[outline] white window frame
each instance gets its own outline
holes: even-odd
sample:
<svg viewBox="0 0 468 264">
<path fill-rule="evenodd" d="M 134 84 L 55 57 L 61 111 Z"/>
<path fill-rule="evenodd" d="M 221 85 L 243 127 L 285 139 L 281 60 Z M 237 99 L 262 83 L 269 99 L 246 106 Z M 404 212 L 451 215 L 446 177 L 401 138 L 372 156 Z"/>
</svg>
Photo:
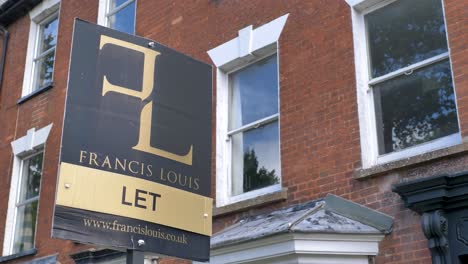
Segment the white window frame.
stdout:
<svg viewBox="0 0 468 264">
<path fill-rule="evenodd" d="M 29 204 L 31 204 L 34 202 L 39 201 L 39 197 L 40 189 L 37 196 L 28 199 L 21 202 L 19 202 L 19 197 L 21 192 L 23 177 L 25 177 L 24 172 L 24 162 L 38 155 L 43 155 L 44 153 L 43 149 L 41 149 L 27 156 L 20 158 L 20 162 L 19 166 L 20 172 L 17 177 L 18 179 L 18 184 L 16 187 L 16 197 L 14 197 L 15 206 L 13 216 L 14 214 L 14 223 L 12 233 L 11 242 L 9 246 L 9 250 L 10 254 L 13 254 L 13 250 L 15 246 L 15 238 L 17 226 L 18 216 L 18 211 L 20 207 L 25 207 Z M 34 248 L 35 243 L 33 240 L 33 247 L 24 250 L 29 250 Z M 34 225 L 37 226 L 37 216 Z M 34 239 L 35 241 L 36 233 L 34 233 Z M 35 232 L 38 230 L 35 227 Z M 20 251 L 15 253 L 21 253 Z M 36 212 L 36 216 L 37 214 L 39 212 Z"/>
<path fill-rule="evenodd" d="M 136 16 L 137 4 L 137 0 L 128 0 L 113 10 L 110 10 L 110 4 L 111 0 L 99 0 L 98 15 L 97 20 L 97 24 L 107 27 L 109 27 L 109 17 L 115 14 L 135 1 L 134 27 L 133 30 L 134 34 L 136 34 Z"/>
<path fill-rule="evenodd" d="M 29 12 L 30 21 L 30 27 L 28 41 L 24 74 L 22 92 L 22 98 L 36 91 L 35 87 L 37 75 L 36 72 L 36 61 L 39 55 L 37 53 L 39 49 L 39 45 L 41 26 L 46 23 L 57 17 L 59 19 L 60 0 L 45 0 Z M 55 55 L 54 57 L 54 71 L 55 69 Z M 58 42 L 53 49 L 55 53 L 55 47 L 57 47 Z"/>
<path fill-rule="evenodd" d="M 17 200 L 19 195 L 23 161 L 42 152 L 45 154 L 45 144 L 53 124 L 51 124 L 36 131 L 34 128 L 28 130 L 26 135 L 11 142 L 12 150 L 14 155 L 13 162 L 11 182 L 9 196 L 6 221 L 5 231 L 3 243 L 3 256 L 7 256 L 12 254 L 16 224 Z M 43 158 L 43 165 L 44 163 L 44 156 Z M 38 213 L 39 211 L 39 204 L 38 206 Z"/>
<path fill-rule="evenodd" d="M 219 207 L 245 200 L 270 193 L 281 191 L 281 181 L 277 184 L 249 192 L 234 196 L 231 195 L 232 186 L 231 175 L 231 141 L 228 135 L 234 132 L 228 132 L 229 110 L 229 74 L 270 56 L 274 54 L 279 54 L 278 49 L 278 41 L 287 20 L 289 14 L 286 14 L 257 28 L 254 30 L 252 25 L 239 30 L 238 37 L 220 45 L 217 47 L 208 51 L 209 55 L 217 68 L 216 79 L 216 85 L 217 89 L 216 96 L 216 206 Z M 280 129 L 280 115 L 278 110 L 278 114 L 266 118 L 254 124 L 248 124 L 249 127 L 270 121 L 273 119 L 278 119 L 278 129 Z M 278 96 L 279 94 L 279 55 L 278 58 Z M 239 129 L 245 129 L 244 126 Z"/>
<path fill-rule="evenodd" d="M 438 149 L 444 148 L 460 144 L 462 141 L 460 133 L 450 135 L 398 151 L 382 155 L 379 155 L 378 148 L 376 121 L 373 92 L 370 86 L 428 65 L 448 58 L 451 65 L 450 52 L 444 53 L 382 76 L 375 78 L 371 77 L 369 71 L 369 58 L 366 27 L 364 16 L 393 2 L 402 0 L 344 0 L 351 6 L 356 76 L 356 82 L 360 133 L 362 164 L 362 168 L 370 168 L 374 166 L 418 155 Z M 446 34 L 447 45 L 449 45 L 448 38 Z M 453 81 L 453 70 L 452 72 L 452 83 Z M 453 83 L 454 92 L 455 94 L 455 87 Z M 445 21 L 445 13 L 443 9 L 444 17 Z"/>
<path fill-rule="evenodd" d="M 277 191 L 281 189 L 281 177 L 282 176 L 278 177 L 279 183 L 237 195 L 232 195 L 232 181 L 232 163 L 233 157 L 232 152 L 233 136 L 239 134 L 246 132 L 277 122 L 278 124 L 278 130 L 280 129 L 279 114 L 279 60 L 278 55 L 277 58 L 277 66 L 276 73 L 278 77 L 277 89 L 278 103 L 278 111 L 277 113 L 257 120 L 247 124 L 239 127 L 235 129 L 229 130 L 229 123 L 228 125 L 227 132 L 225 135 L 225 139 L 228 145 L 228 155 L 229 156 L 225 157 L 229 159 L 228 178 L 229 195 L 232 202 L 235 202 L 255 197 L 264 194 Z M 235 73 L 247 67 L 276 54 L 277 55 L 277 50 L 269 54 L 265 55 L 264 57 L 260 57 L 240 68 L 227 72 L 228 78 L 227 76 L 228 82 L 230 75 Z M 232 111 L 230 101 L 229 94 L 228 97 L 228 124 L 229 122 L 229 117 Z M 228 83 L 228 93 L 232 88 Z M 281 157 L 279 157 L 280 165 L 281 163 Z M 278 153 L 280 153 L 280 148 L 278 148 Z"/>
</svg>

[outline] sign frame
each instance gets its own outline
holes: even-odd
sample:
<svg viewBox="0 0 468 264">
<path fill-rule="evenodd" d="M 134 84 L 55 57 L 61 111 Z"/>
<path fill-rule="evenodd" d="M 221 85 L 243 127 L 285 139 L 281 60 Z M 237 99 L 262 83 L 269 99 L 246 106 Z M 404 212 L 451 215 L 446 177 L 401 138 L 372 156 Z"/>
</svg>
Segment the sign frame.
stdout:
<svg viewBox="0 0 468 264">
<path fill-rule="evenodd" d="M 149 252 L 198 261 L 208 261 L 212 220 L 211 176 L 212 104 L 212 66 L 175 51 L 151 40 L 96 25 L 79 19 L 75 19 L 69 69 L 69 73 L 61 142 L 59 168 L 52 231 L 52 237 L 105 246 Z"/>
</svg>

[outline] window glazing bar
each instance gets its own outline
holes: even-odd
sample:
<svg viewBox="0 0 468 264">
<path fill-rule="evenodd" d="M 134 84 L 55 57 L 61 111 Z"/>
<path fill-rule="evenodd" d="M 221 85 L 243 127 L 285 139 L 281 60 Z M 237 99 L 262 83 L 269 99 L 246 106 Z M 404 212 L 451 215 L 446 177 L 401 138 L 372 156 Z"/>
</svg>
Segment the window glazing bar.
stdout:
<svg viewBox="0 0 468 264">
<path fill-rule="evenodd" d="M 23 201 L 22 202 L 18 202 L 16 205 L 17 207 L 25 205 L 39 200 L 39 196 L 37 196 Z"/>
<path fill-rule="evenodd" d="M 422 61 L 408 66 L 379 77 L 371 79 L 368 83 L 369 87 L 371 86 L 388 80 L 405 74 L 412 73 L 413 71 L 426 66 L 440 61 L 445 59 L 449 57 L 449 52 L 446 52 L 441 54 Z"/>
<path fill-rule="evenodd" d="M 106 16 L 108 17 L 113 15 L 120 11 L 129 5 L 136 0 L 129 0 L 125 2 L 124 3 L 117 7 L 114 10 L 110 10 L 107 14 Z"/>
<path fill-rule="evenodd" d="M 41 59 L 54 51 L 55 51 L 55 46 L 53 46 L 53 47 L 45 51 L 40 54 L 35 58 L 34 57 L 34 61 L 37 61 Z"/>
<path fill-rule="evenodd" d="M 275 114 L 259 120 L 258 120 L 243 126 L 234 130 L 228 131 L 227 135 L 230 136 L 237 133 L 252 129 L 253 128 L 257 128 L 261 126 L 272 122 L 278 120 L 278 114 Z"/>
</svg>

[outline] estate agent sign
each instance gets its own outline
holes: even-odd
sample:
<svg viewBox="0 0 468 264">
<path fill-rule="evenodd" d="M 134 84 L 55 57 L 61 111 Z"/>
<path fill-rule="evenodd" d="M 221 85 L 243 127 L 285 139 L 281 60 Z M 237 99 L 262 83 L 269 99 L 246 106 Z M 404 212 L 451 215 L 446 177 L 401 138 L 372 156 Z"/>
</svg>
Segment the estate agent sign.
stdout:
<svg viewBox="0 0 468 264">
<path fill-rule="evenodd" d="M 60 169 L 54 217 L 53 233 L 54 237 L 101 245 L 134 249 L 201 261 L 208 261 L 212 205 L 210 190 L 212 70 L 210 65 L 201 62 L 147 39 L 129 35 L 76 19 L 74 31 L 62 141 Z"/>
</svg>

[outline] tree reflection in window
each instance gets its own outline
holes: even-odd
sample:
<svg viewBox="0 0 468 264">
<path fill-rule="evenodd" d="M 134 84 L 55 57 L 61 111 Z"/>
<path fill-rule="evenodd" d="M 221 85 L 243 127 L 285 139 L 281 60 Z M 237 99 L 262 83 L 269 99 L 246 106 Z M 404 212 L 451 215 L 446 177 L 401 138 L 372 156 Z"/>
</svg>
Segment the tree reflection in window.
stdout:
<svg viewBox="0 0 468 264">
<path fill-rule="evenodd" d="M 442 5 L 441 0 L 418 0 L 404 1 L 400 0 L 391 3 L 365 16 L 370 57 L 370 76 L 375 82 L 371 85 L 373 90 L 376 121 L 377 137 L 380 155 L 397 151 L 459 132 L 454 92 L 446 36 Z M 406 72 L 398 71 L 404 68 L 410 70 Z M 415 65 L 423 61 L 422 67 Z"/>
<path fill-rule="evenodd" d="M 375 86 L 374 89 L 374 94 L 376 105 L 376 115 L 378 120 L 380 120 L 378 130 L 380 130 L 380 154 L 399 150 L 458 132 L 458 125 L 456 108 L 449 61 L 446 60 L 437 64 L 414 72 L 412 75 L 399 77 Z"/>
<path fill-rule="evenodd" d="M 366 22 L 367 26 L 371 60 L 371 73 L 372 77 L 378 77 L 407 66 L 424 60 L 443 53 L 447 51 L 446 33 L 442 8 L 441 0 L 412 0 L 410 1 L 397 1 L 371 13 L 366 16 Z"/>
<path fill-rule="evenodd" d="M 22 170 L 20 178 L 19 193 L 16 205 L 15 230 L 14 234 L 13 251 L 12 253 L 18 253 L 33 248 L 36 230 L 37 216 L 37 212 L 41 179 L 43 160 L 43 153 L 40 153 L 22 161 Z"/>
<path fill-rule="evenodd" d="M 274 170 L 269 171 L 263 166 L 259 169 L 259 162 L 254 150 L 250 149 L 244 153 L 244 171 L 243 178 L 244 176 L 243 184 L 244 192 L 246 192 L 258 189 L 279 183 L 279 179 Z"/>
<path fill-rule="evenodd" d="M 229 108 L 229 129 L 228 134 L 231 144 L 231 195 L 234 196 L 280 183 L 281 175 L 279 145 L 278 96 L 278 72 L 277 55 L 275 54 L 230 74 L 229 79 L 230 83 Z"/>
<path fill-rule="evenodd" d="M 58 17 L 55 18 L 46 23 L 42 24 L 40 27 L 40 34 L 39 34 L 37 55 L 36 55 L 34 60 L 36 69 L 36 80 L 33 89 L 34 90 L 42 88 L 51 84 L 53 79 L 53 72 L 55 57 L 55 49 L 57 41 Z"/>
</svg>

